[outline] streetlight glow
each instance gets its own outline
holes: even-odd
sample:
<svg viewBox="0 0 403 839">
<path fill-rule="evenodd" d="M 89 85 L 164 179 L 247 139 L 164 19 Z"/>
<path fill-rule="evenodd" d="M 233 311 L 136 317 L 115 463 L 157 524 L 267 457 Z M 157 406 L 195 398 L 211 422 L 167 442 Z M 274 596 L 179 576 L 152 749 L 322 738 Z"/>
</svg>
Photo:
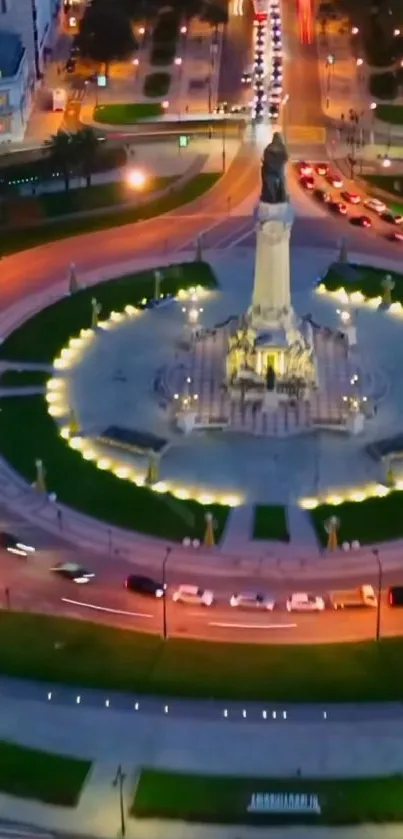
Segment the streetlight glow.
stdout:
<svg viewBox="0 0 403 839">
<path fill-rule="evenodd" d="M 358 66 L 362 66 L 363 64 L 364 63 L 362 58 L 357 58 L 356 61 L 356 65 Z"/>
<path fill-rule="evenodd" d="M 176 66 L 180 66 L 182 63 L 182 58 L 180 57 L 176 57 L 174 61 L 174 62 Z"/>
<path fill-rule="evenodd" d="M 357 26 L 353 26 L 351 30 L 351 34 L 353 35 L 357 35 L 359 32 L 359 28 Z"/>
<path fill-rule="evenodd" d="M 133 169 L 128 173 L 127 178 L 127 182 L 128 186 L 134 189 L 139 190 L 143 189 L 146 183 L 147 179 L 145 174 L 143 170 L 137 169 Z"/>
<path fill-rule="evenodd" d="M 383 168 L 389 168 L 391 165 L 391 159 L 387 156 L 385 156 L 382 161 L 382 164 Z"/>
<path fill-rule="evenodd" d="M 169 102 L 170 101 L 166 100 L 162 102 L 162 108 L 165 110 L 167 110 L 169 106 Z"/>
<path fill-rule="evenodd" d="M 375 111 L 377 107 L 377 103 L 375 102 L 371 102 L 370 106 L 370 110 Z"/>
</svg>

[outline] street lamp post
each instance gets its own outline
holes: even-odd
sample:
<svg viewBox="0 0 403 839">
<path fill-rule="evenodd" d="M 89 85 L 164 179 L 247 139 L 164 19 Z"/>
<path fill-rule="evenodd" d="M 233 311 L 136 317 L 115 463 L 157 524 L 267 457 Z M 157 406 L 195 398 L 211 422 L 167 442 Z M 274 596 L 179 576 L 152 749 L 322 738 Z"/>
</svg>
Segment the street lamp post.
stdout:
<svg viewBox="0 0 403 839">
<path fill-rule="evenodd" d="M 381 602 L 382 592 L 383 572 L 383 568 L 378 549 L 373 549 L 372 552 L 376 560 L 378 568 L 378 581 L 377 604 L 376 629 L 376 641 L 379 642 L 381 633 Z"/>
<path fill-rule="evenodd" d="M 125 837 L 126 832 L 125 815 L 124 809 L 123 788 L 124 783 L 126 776 L 123 772 L 121 764 L 117 768 L 116 774 L 112 783 L 113 787 L 119 787 L 119 800 L 120 812 L 121 832 L 121 836 Z"/>
<path fill-rule="evenodd" d="M 329 109 L 330 105 L 330 91 L 331 73 L 334 66 L 335 61 L 335 57 L 333 54 L 329 54 L 326 59 L 325 66 L 327 71 L 326 84 L 326 109 Z"/>
<path fill-rule="evenodd" d="M 167 629 L 167 625 L 166 588 L 166 570 L 167 562 L 171 553 L 172 549 L 171 547 L 167 547 L 165 556 L 163 560 L 162 567 L 162 572 L 163 594 L 162 600 L 163 614 L 163 640 L 167 640 L 168 634 Z"/>
</svg>

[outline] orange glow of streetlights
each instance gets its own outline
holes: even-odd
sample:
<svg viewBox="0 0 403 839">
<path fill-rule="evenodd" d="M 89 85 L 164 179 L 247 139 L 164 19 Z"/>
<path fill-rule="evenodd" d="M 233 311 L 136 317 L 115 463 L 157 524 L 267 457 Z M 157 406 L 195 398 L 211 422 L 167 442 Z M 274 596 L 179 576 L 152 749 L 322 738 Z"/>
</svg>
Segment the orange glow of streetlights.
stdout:
<svg viewBox="0 0 403 839">
<path fill-rule="evenodd" d="M 170 101 L 166 100 L 162 102 L 162 107 L 165 112 L 169 107 L 169 102 Z"/>
<path fill-rule="evenodd" d="M 351 30 L 351 34 L 353 35 L 357 35 L 359 32 L 359 28 L 357 26 L 353 26 Z"/>
<path fill-rule="evenodd" d="M 182 64 L 182 58 L 180 57 L 176 57 L 174 61 L 175 65 L 177 66 L 181 66 Z"/>
<path fill-rule="evenodd" d="M 375 111 L 377 107 L 377 103 L 375 102 L 371 102 L 370 106 L 370 110 L 373 111 Z"/>
<path fill-rule="evenodd" d="M 139 27 L 138 31 L 140 35 L 144 35 L 145 33 L 145 28 L 146 27 L 143 26 Z"/>
<path fill-rule="evenodd" d="M 180 30 L 181 34 L 183 34 L 183 35 L 187 33 L 187 26 L 185 25 L 183 26 L 182 26 Z"/>
<path fill-rule="evenodd" d="M 356 64 L 358 67 L 363 65 L 363 63 L 364 63 L 362 58 L 357 58 L 356 60 Z"/>
<path fill-rule="evenodd" d="M 145 172 L 140 169 L 133 169 L 128 173 L 127 178 L 127 183 L 130 188 L 137 190 L 142 190 L 145 186 L 147 182 L 147 178 Z"/>
<path fill-rule="evenodd" d="M 138 66 L 139 64 L 139 60 L 140 59 L 137 58 L 133 59 L 132 63 L 134 66 Z"/>
</svg>

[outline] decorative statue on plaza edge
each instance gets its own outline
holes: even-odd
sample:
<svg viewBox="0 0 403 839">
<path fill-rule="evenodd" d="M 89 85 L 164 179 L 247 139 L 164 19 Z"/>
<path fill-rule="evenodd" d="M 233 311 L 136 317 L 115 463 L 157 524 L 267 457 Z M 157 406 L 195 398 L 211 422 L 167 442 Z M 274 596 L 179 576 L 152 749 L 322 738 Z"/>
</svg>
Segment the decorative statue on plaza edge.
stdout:
<svg viewBox="0 0 403 839">
<path fill-rule="evenodd" d="M 271 143 L 265 148 L 262 159 L 261 172 L 261 192 L 260 199 L 261 203 L 274 204 L 284 203 L 288 201 L 285 180 L 285 165 L 288 160 L 288 153 L 281 135 L 279 132 L 274 132 Z"/>
</svg>

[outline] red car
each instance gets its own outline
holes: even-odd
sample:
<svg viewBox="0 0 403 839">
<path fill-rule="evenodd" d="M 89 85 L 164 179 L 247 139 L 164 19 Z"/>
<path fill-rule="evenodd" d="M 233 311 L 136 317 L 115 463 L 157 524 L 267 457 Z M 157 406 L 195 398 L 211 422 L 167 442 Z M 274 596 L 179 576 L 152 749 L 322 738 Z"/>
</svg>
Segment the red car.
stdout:
<svg viewBox="0 0 403 839">
<path fill-rule="evenodd" d="M 309 176 L 313 174 L 313 169 L 312 165 L 306 162 L 301 162 L 298 164 L 299 170 L 299 172 L 301 176 Z"/>
<path fill-rule="evenodd" d="M 334 212 L 342 215 L 346 215 L 347 213 L 347 206 L 342 202 L 334 201 L 332 201 L 328 203 L 329 210 L 330 209 Z"/>
<path fill-rule="evenodd" d="M 314 189 L 314 178 L 311 176 L 305 176 L 300 178 L 300 183 L 302 187 L 310 191 Z"/>
<path fill-rule="evenodd" d="M 362 215 L 360 216 L 356 216 L 351 218 L 350 221 L 351 224 L 365 228 L 369 228 L 372 226 L 372 222 L 370 218 L 368 216 Z"/>
<path fill-rule="evenodd" d="M 361 199 L 359 195 L 348 191 L 343 191 L 341 194 L 342 198 L 349 203 L 356 205 L 360 203 Z"/>
<path fill-rule="evenodd" d="M 319 189 L 315 189 L 314 194 L 315 198 L 324 203 L 328 203 L 331 202 L 331 194 L 325 190 L 321 189 L 317 188 Z"/>
<path fill-rule="evenodd" d="M 335 188 L 339 188 L 343 187 L 343 181 L 341 177 L 341 176 L 331 172 L 328 172 L 327 177 L 328 182 Z"/>
<path fill-rule="evenodd" d="M 327 175 L 329 171 L 329 167 L 327 163 L 320 163 L 316 164 L 315 169 L 318 174 L 322 176 L 326 176 Z"/>
</svg>

